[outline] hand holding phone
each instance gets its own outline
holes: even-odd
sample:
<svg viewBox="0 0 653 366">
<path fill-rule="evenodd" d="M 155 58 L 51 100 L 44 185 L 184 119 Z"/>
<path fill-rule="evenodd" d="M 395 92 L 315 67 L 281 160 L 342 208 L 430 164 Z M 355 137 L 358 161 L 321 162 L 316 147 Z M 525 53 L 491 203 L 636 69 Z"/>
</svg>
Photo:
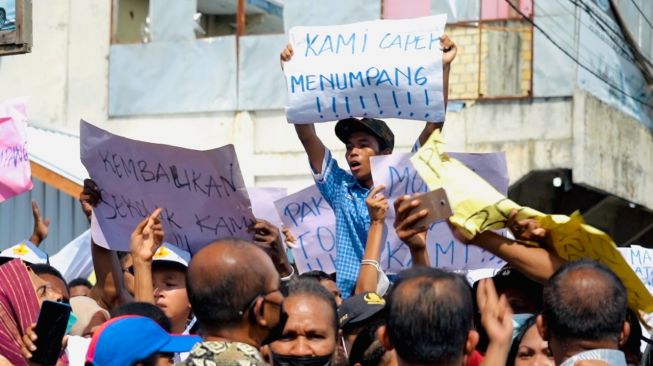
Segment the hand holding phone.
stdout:
<svg viewBox="0 0 653 366">
<path fill-rule="evenodd" d="M 444 189 L 441 188 L 436 190 L 421 194 L 418 194 L 401 203 L 400 207 L 405 208 L 414 201 L 418 201 L 418 205 L 410 209 L 409 215 L 425 209 L 427 210 L 427 215 L 414 223 L 413 227 L 427 227 L 436 222 L 447 220 L 453 213 Z"/>
<path fill-rule="evenodd" d="M 36 336 L 36 340 L 30 337 L 29 330 L 26 335 L 28 341 L 35 346 L 35 350 L 29 350 L 32 354 L 30 361 L 44 365 L 55 365 L 61 353 L 62 347 L 62 343 L 66 330 L 72 309 L 69 304 L 44 300 L 43 301 L 36 326 L 33 328 L 33 332 Z"/>
</svg>

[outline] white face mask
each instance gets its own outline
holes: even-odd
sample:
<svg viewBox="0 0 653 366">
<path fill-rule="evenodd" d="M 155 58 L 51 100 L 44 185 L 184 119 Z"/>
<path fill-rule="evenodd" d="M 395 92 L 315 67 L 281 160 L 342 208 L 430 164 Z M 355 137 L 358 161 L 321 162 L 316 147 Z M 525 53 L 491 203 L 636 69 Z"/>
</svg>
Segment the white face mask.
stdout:
<svg viewBox="0 0 653 366">
<path fill-rule="evenodd" d="M 513 314 L 512 318 L 513 326 L 513 332 L 512 339 L 514 340 L 517 336 L 526 322 L 532 317 L 534 316 L 534 314 L 528 313 L 522 313 L 520 314 Z"/>
<path fill-rule="evenodd" d="M 383 271 L 379 271 L 378 273 L 377 286 L 376 293 L 381 296 L 381 297 L 385 295 L 390 285 L 390 281 L 386 275 Z"/>
</svg>

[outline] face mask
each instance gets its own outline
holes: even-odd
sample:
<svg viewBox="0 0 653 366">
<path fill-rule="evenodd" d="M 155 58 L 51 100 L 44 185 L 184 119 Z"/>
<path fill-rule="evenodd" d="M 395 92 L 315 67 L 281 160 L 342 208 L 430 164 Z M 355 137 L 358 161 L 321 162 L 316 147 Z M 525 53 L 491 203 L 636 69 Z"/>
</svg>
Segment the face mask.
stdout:
<svg viewBox="0 0 653 366">
<path fill-rule="evenodd" d="M 67 325 L 65 334 L 70 334 L 70 332 L 77 321 L 78 320 L 76 316 L 73 312 L 71 312 L 69 318 Z"/>
<path fill-rule="evenodd" d="M 376 293 L 380 295 L 380 296 L 384 296 L 386 293 L 390 285 L 390 282 L 387 276 L 383 271 L 379 271 L 378 274 L 377 284 L 377 288 Z"/>
<path fill-rule="evenodd" d="M 513 330 L 512 339 L 514 340 L 524 325 L 534 314 L 528 313 L 524 313 L 520 314 L 513 314 L 512 318 L 513 324 Z"/>
<path fill-rule="evenodd" d="M 262 345 L 266 345 L 271 343 L 281 338 L 285 326 L 288 319 L 288 315 L 283 308 L 282 304 L 278 307 L 280 308 L 279 319 L 277 325 L 270 329 L 270 332 L 267 337 L 263 340 Z"/>
<path fill-rule="evenodd" d="M 273 363 L 274 366 L 330 366 L 331 362 L 331 355 L 321 356 L 284 356 L 272 353 Z"/>
</svg>

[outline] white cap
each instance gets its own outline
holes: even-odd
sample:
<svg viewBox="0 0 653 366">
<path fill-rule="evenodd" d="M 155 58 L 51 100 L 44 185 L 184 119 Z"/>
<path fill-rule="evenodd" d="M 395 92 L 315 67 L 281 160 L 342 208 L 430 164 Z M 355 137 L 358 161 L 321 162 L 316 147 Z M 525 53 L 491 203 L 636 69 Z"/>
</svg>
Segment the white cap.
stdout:
<svg viewBox="0 0 653 366">
<path fill-rule="evenodd" d="M 41 250 L 29 241 L 24 241 L 0 252 L 0 257 L 9 258 L 15 258 L 20 259 L 27 263 L 34 264 L 48 264 L 48 256 L 45 252 Z"/>
<path fill-rule="evenodd" d="M 153 262 L 160 261 L 166 261 L 171 262 L 178 263 L 184 266 L 184 267 L 188 267 L 191 257 L 190 253 L 181 249 L 180 248 L 169 243 L 163 243 L 156 252 L 153 257 Z"/>
</svg>

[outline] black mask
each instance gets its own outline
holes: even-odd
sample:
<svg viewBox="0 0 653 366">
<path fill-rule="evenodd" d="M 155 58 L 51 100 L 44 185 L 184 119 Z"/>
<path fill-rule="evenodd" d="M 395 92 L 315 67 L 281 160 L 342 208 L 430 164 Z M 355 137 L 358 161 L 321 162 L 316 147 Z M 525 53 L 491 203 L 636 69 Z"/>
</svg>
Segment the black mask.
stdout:
<svg viewBox="0 0 653 366">
<path fill-rule="evenodd" d="M 330 366 L 332 355 L 320 356 L 285 356 L 272 353 L 273 362 L 273 366 Z"/>
<path fill-rule="evenodd" d="M 284 310 L 282 305 L 279 305 L 280 312 L 279 315 L 279 320 L 276 326 L 270 329 L 270 332 L 267 337 L 263 340 L 262 345 L 267 345 L 281 338 L 284 329 L 288 319 L 288 315 Z"/>
</svg>

